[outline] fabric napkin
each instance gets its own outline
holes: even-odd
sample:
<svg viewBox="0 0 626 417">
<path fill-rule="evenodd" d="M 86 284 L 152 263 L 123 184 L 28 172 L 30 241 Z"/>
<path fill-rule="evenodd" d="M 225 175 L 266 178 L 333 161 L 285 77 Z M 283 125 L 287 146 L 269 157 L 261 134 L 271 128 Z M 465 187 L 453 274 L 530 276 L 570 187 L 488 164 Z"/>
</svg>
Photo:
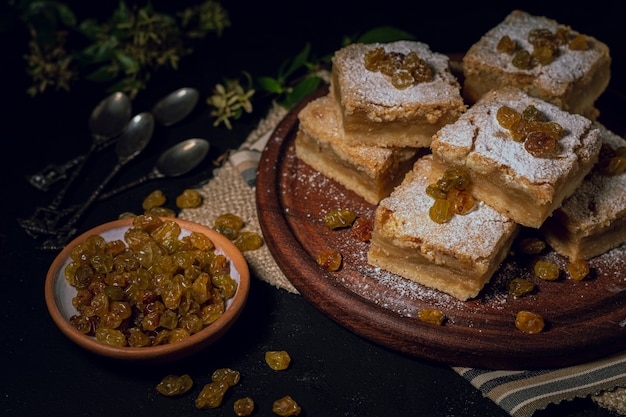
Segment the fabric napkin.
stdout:
<svg viewBox="0 0 626 417">
<path fill-rule="evenodd" d="M 589 363 L 565 368 L 527 371 L 503 371 L 461 367 L 451 368 L 513 417 L 530 417 L 534 412 L 547 406 L 580 397 L 589 397 L 600 406 L 622 415 L 626 415 L 626 352 Z M 210 225 L 218 215 L 229 212 L 239 215 L 245 220 L 247 230 L 261 232 L 256 210 L 254 186 L 258 164 L 262 151 L 274 129 L 288 112 L 283 108 L 275 104 L 258 126 L 248 137 L 240 148 L 231 152 L 227 163 L 216 169 L 213 178 L 198 189 L 208 203 L 194 209 L 185 209 L 178 216 L 182 218 Z M 275 262 L 266 245 L 258 250 L 244 253 L 254 276 L 280 289 L 298 294 L 297 290 L 288 280 Z"/>
</svg>

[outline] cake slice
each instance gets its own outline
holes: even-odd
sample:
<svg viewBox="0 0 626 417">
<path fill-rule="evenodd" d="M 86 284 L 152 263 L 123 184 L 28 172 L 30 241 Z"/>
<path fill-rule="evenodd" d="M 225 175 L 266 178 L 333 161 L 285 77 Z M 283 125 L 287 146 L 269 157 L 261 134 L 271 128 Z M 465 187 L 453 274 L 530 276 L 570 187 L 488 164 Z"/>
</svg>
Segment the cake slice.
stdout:
<svg viewBox="0 0 626 417">
<path fill-rule="evenodd" d="M 454 123 L 443 127 L 433 138 L 431 146 L 435 161 L 443 166 L 463 168 L 468 171 L 473 185 L 472 192 L 474 196 L 518 223 L 533 228 L 538 228 L 578 187 L 597 161 L 601 145 L 600 130 L 592 121 L 582 116 L 565 112 L 554 105 L 530 96 L 521 90 L 511 87 L 505 87 L 486 94 Z M 546 121 L 537 123 L 556 135 L 557 139 L 552 142 L 554 149 L 547 154 L 537 154 L 537 145 L 542 150 L 544 135 L 540 133 L 519 138 L 509 127 L 503 127 L 497 116 L 503 107 L 519 115 L 528 113 Z"/>
<path fill-rule="evenodd" d="M 369 263 L 405 278 L 449 294 L 463 301 L 477 296 L 505 258 L 518 231 L 519 226 L 489 206 L 480 202 L 467 214 L 454 216 L 446 223 L 437 223 L 430 218 L 429 211 L 434 199 L 426 194 L 426 188 L 440 177 L 445 170 L 433 163 L 432 155 L 426 155 L 418 160 L 400 185 L 386 198 L 377 207 L 368 258 Z"/>
<path fill-rule="evenodd" d="M 572 260 L 589 259 L 626 243 L 626 172 L 624 168 L 626 161 L 626 140 L 600 125 L 603 148 L 600 159 L 589 176 L 585 179 L 581 185 L 545 223 L 541 229 L 547 241 L 556 252 Z M 613 158 L 622 158 L 619 162 Z"/>
<path fill-rule="evenodd" d="M 607 45 L 591 36 L 582 34 L 554 20 L 541 16 L 534 16 L 520 10 L 514 10 L 499 24 L 487 32 L 483 37 L 470 47 L 463 59 L 464 82 L 463 91 L 464 97 L 469 104 L 474 103 L 488 91 L 505 86 L 513 86 L 526 91 L 529 95 L 537 97 L 554 104 L 567 111 L 594 118 L 598 115 L 593 103 L 604 91 L 609 84 L 611 59 L 609 49 Z"/>
<path fill-rule="evenodd" d="M 460 91 L 460 84 L 449 68 L 449 58 L 445 55 L 433 52 L 425 43 L 412 41 L 399 41 L 387 43 L 361 44 L 352 44 L 337 51 L 333 57 L 331 84 L 331 91 L 339 106 L 346 143 L 354 145 L 402 147 L 429 147 L 432 135 L 441 127 L 456 120 L 466 109 Z M 398 59 L 411 55 L 423 61 L 423 69 L 430 72 L 432 79 L 428 81 L 420 81 L 403 88 L 396 88 L 392 83 L 392 76 L 379 71 L 367 69 L 365 63 L 366 55 L 376 50 L 383 52 L 388 57 Z"/>
<path fill-rule="evenodd" d="M 415 148 L 388 148 L 346 144 L 344 140 L 340 113 L 332 97 L 327 95 L 309 102 L 299 113 L 299 127 L 295 141 L 296 156 L 316 170 L 358 194 L 371 204 L 376 205 L 383 198 L 389 195 L 395 186 L 399 184 L 407 171 L 410 170 L 419 153 L 426 152 Z"/>
</svg>

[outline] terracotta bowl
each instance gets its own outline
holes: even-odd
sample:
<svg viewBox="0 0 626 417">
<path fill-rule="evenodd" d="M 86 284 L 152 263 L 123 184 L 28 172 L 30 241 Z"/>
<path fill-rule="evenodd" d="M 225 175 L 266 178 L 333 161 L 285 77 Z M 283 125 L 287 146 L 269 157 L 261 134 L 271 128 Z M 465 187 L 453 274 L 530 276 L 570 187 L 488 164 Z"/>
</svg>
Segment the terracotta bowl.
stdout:
<svg viewBox="0 0 626 417">
<path fill-rule="evenodd" d="M 169 362 L 198 352 L 216 341 L 232 326 L 242 311 L 246 303 L 250 285 L 249 269 L 244 257 L 231 241 L 222 235 L 206 226 L 180 219 L 173 219 L 182 227 L 181 237 L 194 231 L 202 233 L 209 237 L 215 245 L 215 252 L 226 256 L 230 260 L 231 277 L 239 283 L 235 296 L 226 302 L 226 309 L 223 315 L 200 331 L 178 342 L 149 347 L 118 347 L 103 343 L 78 331 L 69 321 L 70 317 L 78 313 L 72 304 L 72 300 L 77 290 L 69 284 L 64 276 L 64 270 L 70 261 L 69 255 L 74 247 L 91 235 L 98 234 L 104 237 L 106 241 L 122 239 L 125 231 L 132 227 L 132 219 L 124 219 L 111 222 L 98 226 L 77 237 L 62 250 L 52 263 L 47 274 L 45 285 L 45 298 L 50 315 L 58 327 L 67 337 L 80 346 L 96 354 L 117 359 L 137 361 Z"/>
</svg>

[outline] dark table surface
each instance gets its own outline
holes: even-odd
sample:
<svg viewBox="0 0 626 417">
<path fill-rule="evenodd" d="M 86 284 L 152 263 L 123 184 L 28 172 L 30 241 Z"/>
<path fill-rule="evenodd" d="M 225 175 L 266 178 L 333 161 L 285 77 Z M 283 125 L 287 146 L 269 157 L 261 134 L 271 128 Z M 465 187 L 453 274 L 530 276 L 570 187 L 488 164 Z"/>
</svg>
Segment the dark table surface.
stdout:
<svg viewBox="0 0 626 417">
<path fill-rule="evenodd" d="M 48 314 L 42 290 L 46 271 L 57 253 L 37 250 L 38 243 L 23 232 L 15 219 L 30 216 L 36 206 L 49 203 L 55 190 L 44 193 L 29 186 L 24 175 L 86 151 L 90 140 L 86 121 L 93 107 L 105 94 L 102 86 L 82 83 L 70 93 L 52 92 L 30 99 L 24 92 L 28 84 L 22 59 L 27 44 L 22 28 L 2 33 L 2 75 L 5 104 L 2 108 L 2 182 L 4 187 L 0 237 L 1 316 L 0 345 L 1 353 L 0 412 L 3 416 L 115 416 L 232 415 L 232 401 L 247 394 L 257 401 L 257 416 L 271 415 L 272 401 L 289 394 L 301 404 L 304 416 L 503 416 L 507 415 L 459 376 L 449 366 L 408 357 L 372 343 L 337 325 L 301 297 L 253 279 L 248 303 L 240 319 L 220 341 L 193 357 L 165 365 L 144 365 L 117 362 L 92 355 L 72 343 L 57 329 Z M 187 86 L 199 88 L 202 97 L 194 113 L 182 123 L 167 128 L 158 127 L 149 146 L 137 161 L 122 170 L 114 186 L 148 173 L 161 151 L 184 138 L 204 137 L 213 145 L 205 164 L 185 176 L 149 183 L 92 207 L 79 225 L 81 231 L 115 218 L 123 211 L 140 211 L 142 198 L 158 187 L 169 197 L 208 181 L 212 175 L 212 161 L 228 149 L 236 148 L 254 127 L 262 110 L 235 123 L 233 130 L 212 126 L 205 100 L 214 85 L 225 77 L 238 77 L 243 69 L 256 75 L 274 75 L 280 63 L 310 42 L 317 55 L 329 54 L 340 47 L 342 38 L 385 24 L 402 28 L 440 52 L 463 52 L 486 31 L 501 21 L 512 8 L 519 8 L 556 19 L 608 43 L 613 55 L 612 89 L 623 92 L 624 50 L 618 1 L 596 1 L 581 7 L 551 5 L 546 2 L 502 2 L 498 5 L 463 2 L 408 7 L 401 2 L 379 2 L 372 7 L 365 2 L 255 2 L 233 1 L 225 3 L 233 24 L 220 39 L 207 41 L 190 57 L 183 58 L 178 71 L 155 75 L 147 90 L 133 99 L 133 113 L 148 110 L 157 99 L 176 88 Z M 195 409 L 193 399 L 215 368 L 228 367 L 241 371 L 242 381 L 225 400 L 223 408 L 209 412 Z M 71 198 L 80 202 L 116 162 L 111 152 L 105 152 L 91 161 Z M 189 373 L 197 383 L 190 395 L 175 399 L 161 397 L 154 389 L 162 377 L 171 373 Z M 611 416 L 589 399 L 578 399 L 537 412 L 536 416 Z M 269 370 L 263 360 L 264 351 L 285 349 L 294 358 L 290 369 L 279 373 Z M 98 3 L 101 10 L 113 8 L 108 2 Z M 78 3 L 84 14 L 90 11 L 83 3 Z"/>
</svg>

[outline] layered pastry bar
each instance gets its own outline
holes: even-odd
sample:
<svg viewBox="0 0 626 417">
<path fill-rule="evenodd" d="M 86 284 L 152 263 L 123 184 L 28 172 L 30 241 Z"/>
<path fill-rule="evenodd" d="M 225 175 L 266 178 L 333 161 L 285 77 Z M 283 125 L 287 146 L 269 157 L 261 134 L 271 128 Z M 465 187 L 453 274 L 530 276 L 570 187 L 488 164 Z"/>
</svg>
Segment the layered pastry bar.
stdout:
<svg viewBox="0 0 626 417">
<path fill-rule="evenodd" d="M 410 170 L 419 153 L 425 151 L 412 148 L 387 148 L 367 146 L 347 145 L 344 141 L 340 114 L 334 99 L 328 95 L 309 102 L 299 113 L 299 126 L 295 141 L 296 156 L 301 160 L 327 177 L 331 178 L 361 196 L 368 202 L 375 205 L 383 198 L 389 195 L 395 186 L 399 184 L 407 171 Z"/>
<path fill-rule="evenodd" d="M 429 211 L 434 199 L 426 194 L 426 188 L 440 178 L 444 170 L 433 163 L 432 155 L 426 155 L 417 161 L 402 183 L 386 198 L 377 207 L 368 258 L 369 263 L 405 278 L 449 294 L 463 301 L 477 296 L 507 255 L 519 228 L 514 222 L 485 204 L 477 202 L 473 210 L 463 215 L 455 215 L 446 223 L 437 223 L 430 218 Z"/>
<path fill-rule="evenodd" d="M 623 167 L 626 162 L 626 140 L 607 129 L 601 125 L 602 149 L 599 161 L 581 185 L 545 223 L 541 229 L 547 241 L 556 252 L 573 260 L 591 258 L 626 243 L 626 172 Z"/>
<path fill-rule="evenodd" d="M 542 16 L 534 16 L 520 10 L 514 10 L 499 24 L 490 30 L 468 50 L 462 61 L 464 74 L 463 96 L 470 105 L 490 90 L 512 85 L 525 91 L 529 94 L 554 104 L 567 111 L 594 118 L 598 115 L 593 103 L 604 91 L 609 83 L 611 58 L 609 49 L 607 45 L 591 36 L 582 34 L 563 24 Z"/>
<path fill-rule="evenodd" d="M 331 78 L 331 91 L 340 108 L 346 143 L 368 146 L 428 147 L 433 134 L 444 125 L 453 122 L 465 111 L 466 107 L 461 96 L 459 81 L 450 71 L 448 56 L 432 52 L 427 44 L 413 41 L 398 41 L 387 43 L 361 44 L 352 44 L 339 50 L 334 54 Z M 375 70 L 366 68 L 366 54 L 369 60 L 376 51 L 384 53 L 383 60 L 397 62 L 409 56 L 410 68 L 418 68 L 430 73 L 430 80 L 417 81 L 400 88 L 394 86 L 394 76 L 404 81 L 396 69 L 405 67 L 399 65 L 390 70 Z"/>
<path fill-rule="evenodd" d="M 512 87 L 505 87 L 486 94 L 454 123 L 443 127 L 433 138 L 431 148 L 436 162 L 445 166 L 463 168 L 468 171 L 473 185 L 472 192 L 474 196 L 520 224 L 533 228 L 539 228 L 555 209 L 576 190 L 597 160 L 601 145 L 600 130 L 592 121 L 582 116 L 566 112 L 540 99 L 531 97 L 522 91 Z M 511 121 L 512 112 L 523 118 L 516 121 L 515 127 L 503 127 L 502 122 Z M 550 142 L 546 140 L 546 130 L 558 138 Z M 529 128 L 527 136 L 519 137 L 520 133 L 526 133 Z M 529 120 L 529 124 L 524 124 L 522 120 Z M 503 112 L 509 116 L 502 117 Z"/>
</svg>

